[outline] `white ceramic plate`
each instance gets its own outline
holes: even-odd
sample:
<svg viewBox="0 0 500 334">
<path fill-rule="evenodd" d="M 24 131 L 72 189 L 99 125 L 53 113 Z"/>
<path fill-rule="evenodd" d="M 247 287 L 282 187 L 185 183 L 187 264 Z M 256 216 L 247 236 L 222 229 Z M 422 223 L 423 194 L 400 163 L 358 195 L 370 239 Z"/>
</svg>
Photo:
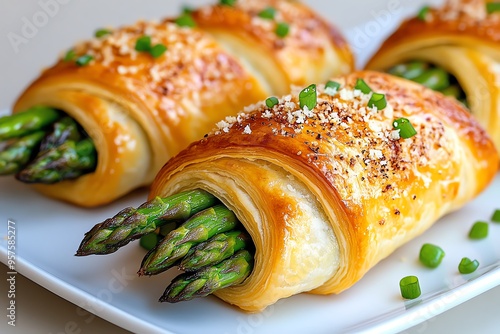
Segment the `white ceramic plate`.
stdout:
<svg viewBox="0 0 500 334">
<path fill-rule="evenodd" d="M 95 224 L 112 215 L 124 207 L 142 203 L 146 196 L 146 190 L 138 191 L 105 208 L 83 209 L 48 199 L 34 192 L 28 187 L 9 178 L 0 178 L 0 220 L 5 228 L 0 231 L 0 245 L 1 261 L 7 264 L 7 219 L 15 221 L 16 241 L 16 270 L 49 290 L 105 319 L 134 332 L 163 333 L 272 333 L 279 332 L 298 333 L 309 332 L 320 333 L 373 331 L 394 332 L 403 330 L 433 317 L 491 288 L 500 284 L 500 224 L 490 224 L 490 237 L 481 241 L 471 241 L 466 237 L 471 225 L 477 220 L 488 220 L 493 210 L 499 206 L 500 175 L 488 190 L 461 210 L 445 217 L 423 235 L 404 246 L 374 268 L 354 287 L 337 296 L 318 296 L 303 294 L 281 301 L 259 314 L 247 315 L 213 297 L 177 304 L 161 304 L 156 301 L 176 272 L 169 272 L 152 278 L 138 278 L 135 274 L 145 253 L 135 242 L 111 255 L 80 258 L 73 256 L 85 232 Z M 395 26 L 401 17 L 419 7 L 424 2 L 406 0 L 356 1 L 341 5 L 325 4 L 318 0 L 309 2 L 341 27 L 353 46 L 358 58 L 358 64 L 362 64 L 379 43 Z M 419 248 L 425 242 L 438 243 L 447 253 L 441 266 L 433 270 L 422 267 L 417 261 Z M 399 291 L 399 279 L 407 275 L 418 275 L 423 293 L 419 299 L 409 302 L 402 301 Z M 463 256 L 478 259 L 481 265 L 476 273 L 464 276 L 457 273 L 457 264 Z M 93 5 L 75 1 L 74 6 L 96 7 L 97 3 Z M 100 9 L 99 16 L 104 16 L 107 9 Z M 9 64 L 2 63 L 6 70 L 10 70 Z M 67 25 L 70 32 L 77 28 Z M 34 74 L 24 73 L 28 78 Z"/>
</svg>

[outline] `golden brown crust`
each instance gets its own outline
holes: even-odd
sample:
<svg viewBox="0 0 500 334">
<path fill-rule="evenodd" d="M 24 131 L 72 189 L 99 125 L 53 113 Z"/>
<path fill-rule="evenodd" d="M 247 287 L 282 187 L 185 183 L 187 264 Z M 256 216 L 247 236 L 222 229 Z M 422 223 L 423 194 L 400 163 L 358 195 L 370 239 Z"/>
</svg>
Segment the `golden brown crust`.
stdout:
<svg viewBox="0 0 500 334">
<path fill-rule="evenodd" d="M 391 37 L 382 44 L 381 48 L 390 48 L 395 45 L 408 41 L 409 38 L 425 38 L 425 36 L 430 36 L 443 35 L 450 40 L 457 39 L 463 41 L 465 40 L 472 45 L 479 40 L 483 43 L 489 44 L 492 47 L 496 48 L 500 42 L 500 15 L 498 12 L 487 14 L 485 3 L 490 2 L 483 0 L 449 0 L 440 8 L 431 8 L 423 20 L 417 16 L 404 21 Z"/>
<path fill-rule="evenodd" d="M 218 5 L 204 8 L 192 15 L 201 22 L 195 28 L 179 27 L 172 18 L 159 22 L 141 22 L 114 30 L 108 35 L 80 43 L 74 47 L 75 58 L 69 61 L 62 60 L 47 70 L 24 92 L 15 105 L 15 113 L 37 104 L 43 104 L 62 109 L 80 122 L 96 143 L 99 156 L 96 172 L 80 179 L 55 185 L 36 187 L 51 196 L 85 206 L 105 204 L 140 186 L 148 185 L 167 159 L 210 130 L 215 122 L 249 104 L 280 92 L 270 89 L 258 74 L 250 71 L 242 60 L 245 49 L 239 53 L 228 49 L 207 31 L 214 19 L 211 15 L 217 16 L 216 25 L 236 35 L 241 31 L 256 28 L 252 23 L 247 28 L 248 8 L 254 6 L 242 1 L 236 8 Z M 273 53 L 259 52 L 261 58 L 275 58 L 277 66 L 267 69 L 271 73 L 291 73 L 285 85 L 305 82 L 311 72 L 302 67 L 287 71 L 286 58 L 293 54 L 295 60 L 306 63 L 319 57 L 323 50 L 339 48 L 337 61 L 320 62 L 313 76 L 313 80 L 321 80 L 320 72 L 339 74 L 352 68 L 352 60 L 345 45 L 338 39 L 325 41 L 325 36 L 331 32 L 325 23 L 313 30 L 318 37 L 311 35 L 306 44 L 300 44 L 294 36 L 303 35 L 310 28 L 295 25 L 289 37 L 283 39 L 286 46 Z M 311 11 L 300 4 L 294 4 L 283 1 L 261 1 L 260 6 L 269 3 L 281 8 L 288 8 L 294 15 L 285 18 L 292 20 L 304 16 L 309 18 L 308 22 L 320 22 Z M 160 57 L 154 58 L 148 53 L 135 50 L 136 41 L 143 36 L 150 36 L 152 45 L 162 44 L 168 48 Z M 270 33 L 250 37 L 265 50 L 272 40 L 277 41 Z M 74 60 L 83 55 L 89 55 L 94 58 L 87 66 L 77 66 Z M 99 184 L 99 197 L 94 194 L 95 184 Z M 93 100 L 86 108 L 87 100 Z M 90 191 L 80 192 L 88 187 Z M 74 189 L 80 190 L 76 195 Z"/>
<path fill-rule="evenodd" d="M 366 66 L 367 69 L 385 71 L 397 64 L 415 59 L 429 62 L 444 68 L 456 77 L 466 95 L 471 111 L 481 124 L 493 138 L 496 145 L 500 148 L 500 17 L 500 13 L 496 12 L 488 14 L 486 10 L 486 0 L 448 0 L 442 8 L 431 8 L 423 20 L 417 17 L 406 20 L 382 45 Z"/>
<path fill-rule="evenodd" d="M 315 80 L 308 74 L 313 72 L 316 77 L 321 75 L 327 78 L 333 75 L 348 73 L 354 66 L 353 56 L 346 41 L 337 29 L 332 25 L 328 23 L 306 6 L 298 2 L 271 0 L 242 0 L 236 2 L 235 6 L 208 6 L 193 13 L 195 19 L 201 28 L 211 31 L 230 31 L 233 36 L 239 38 L 247 44 L 256 45 L 260 52 L 264 53 L 273 58 L 277 69 L 268 68 L 269 71 L 281 70 L 287 80 L 284 84 L 285 92 L 289 91 L 290 84 L 304 85 Z M 259 12 L 270 7 L 276 10 L 275 19 L 265 19 L 258 16 Z M 278 23 L 286 23 L 289 27 L 289 33 L 284 37 L 279 37 L 275 31 Z M 333 73 L 325 66 L 328 62 L 335 61 L 332 56 L 343 65 Z"/>
<path fill-rule="evenodd" d="M 461 104 L 411 82 L 377 72 L 357 72 L 333 80 L 341 83 L 341 89 L 332 96 L 325 91 L 323 85 L 318 85 L 318 105 L 312 110 L 300 109 L 298 92 L 281 98 L 279 104 L 269 109 L 263 102 L 247 108 L 246 112 L 219 123 L 218 128 L 204 139 L 193 144 L 168 162 L 160 172 L 152 186 L 151 197 L 199 187 L 212 192 L 234 211 L 251 234 L 257 249 L 254 273 L 242 286 L 222 290 L 218 296 L 246 310 L 260 310 L 279 299 L 304 291 L 322 294 L 337 293 L 351 286 L 379 261 L 405 242 L 418 235 L 444 214 L 458 208 L 485 188 L 495 175 L 498 157 L 490 138 Z M 354 89 L 358 77 L 363 79 L 376 92 L 385 94 L 389 106 L 380 111 L 367 106 L 370 96 Z M 409 118 L 418 134 L 408 139 L 401 139 L 392 122 L 401 117 Z M 308 267 L 297 260 L 303 252 L 315 254 Z"/>
</svg>

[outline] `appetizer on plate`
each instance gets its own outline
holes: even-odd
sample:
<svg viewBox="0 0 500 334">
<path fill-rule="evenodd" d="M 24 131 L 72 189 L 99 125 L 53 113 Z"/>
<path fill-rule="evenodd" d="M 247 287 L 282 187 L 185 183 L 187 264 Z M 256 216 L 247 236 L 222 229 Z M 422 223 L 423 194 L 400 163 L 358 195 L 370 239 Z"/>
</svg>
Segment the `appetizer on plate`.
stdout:
<svg viewBox="0 0 500 334">
<path fill-rule="evenodd" d="M 157 232 L 159 236 L 139 268 L 139 275 L 157 274 L 177 265 L 186 272 L 175 278 L 166 289 L 160 300 L 174 302 L 212 294 L 247 311 L 259 311 L 281 299 L 303 292 L 322 294 L 338 293 L 352 286 L 371 268 L 401 245 L 425 231 L 444 214 L 459 208 L 480 193 L 492 180 L 497 170 L 498 155 L 490 138 L 462 104 L 415 83 L 388 74 L 373 72 L 356 72 L 319 84 L 312 84 L 280 98 L 272 97 L 246 108 L 244 112 L 219 122 L 216 129 L 168 161 L 156 177 L 147 202 L 137 208 L 126 208 L 115 216 L 95 226 L 85 236 L 75 255 L 110 254 L 135 239 Z"/>
<path fill-rule="evenodd" d="M 14 107 L 15 114 L 0 119 L 0 174 L 15 174 L 20 181 L 34 184 L 36 189 L 49 196 L 83 206 L 94 206 L 108 203 L 138 187 L 149 185 L 165 161 L 208 132 L 216 121 L 247 105 L 273 94 L 281 95 L 289 91 L 291 85 L 326 79 L 330 76 L 348 72 L 352 69 L 353 59 L 346 43 L 337 30 L 301 3 L 281 0 L 226 1 L 194 10 L 187 10 L 181 16 L 159 22 L 141 22 L 117 29 L 99 29 L 92 40 L 85 41 L 68 50 L 56 64 L 42 73 L 20 97 Z"/>
<path fill-rule="evenodd" d="M 392 74 L 413 80 L 445 94 L 456 98 L 466 105 L 492 137 L 497 147 L 500 147 L 500 5 L 499 1 L 477 0 L 447 0 L 441 8 L 423 7 L 416 16 L 405 21 L 383 44 L 367 65 L 367 69 L 387 71 Z"/>
</svg>

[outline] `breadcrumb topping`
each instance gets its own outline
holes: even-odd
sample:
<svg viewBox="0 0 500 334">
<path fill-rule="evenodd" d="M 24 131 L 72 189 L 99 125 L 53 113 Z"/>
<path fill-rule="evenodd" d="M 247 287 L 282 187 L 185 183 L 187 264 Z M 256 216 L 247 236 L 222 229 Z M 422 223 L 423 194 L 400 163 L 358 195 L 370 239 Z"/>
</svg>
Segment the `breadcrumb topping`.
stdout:
<svg viewBox="0 0 500 334">
<path fill-rule="evenodd" d="M 73 48 L 77 56 L 88 54 L 95 58 L 86 66 L 79 69 L 83 71 L 101 71 L 103 77 L 117 72 L 125 85 L 134 91 L 141 91 L 146 84 L 149 90 L 157 96 L 143 96 L 156 106 L 156 116 L 165 117 L 174 124 L 184 115 L 183 108 L 179 106 L 179 102 L 188 97 L 195 103 L 199 100 L 199 93 L 205 91 L 215 95 L 239 81 L 248 80 L 249 75 L 243 68 L 238 61 L 224 51 L 211 36 L 201 30 L 194 28 L 179 27 L 176 23 L 166 20 L 161 22 L 149 21 L 140 21 L 132 25 L 113 30 L 108 35 L 81 42 Z M 157 58 L 153 58 L 150 53 L 137 51 L 135 47 L 137 40 L 143 36 L 151 36 L 151 45 L 162 44 L 167 47 L 166 53 Z M 59 66 L 74 66 L 73 63 L 61 61 Z"/>
<path fill-rule="evenodd" d="M 270 108 L 263 103 L 258 103 L 248 107 L 236 117 L 226 119 L 208 136 L 231 135 L 236 132 L 263 138 L 270 133 L 274 136 L 285 137 L 295 144 L 286 147 L 297 148 L 289 154 L 303 157 L 310 164 L 315 165 L 335 182 L 346 183 L 338 189 L 350 189 L 359 182 L 371 182 L 385 180 L 386 185 L 383 189 L 383 193 L 391 194 L 392 198 L 401 198 L 404 189 L 398 189 L 398 179 L 421 180 L 422 186 L 429 187 L 431 177 L 429 171 L 434 168 L 447 168 L 452 154 L 450 141 L 453 136 L 445 136 L 446 127 L 438 117 L 430 113 L 422 113 L 423 104 L 405 101 L 412 97 L 396 84 L 390 85 L 382 80 L 377 81 L 377 76 L 363 78 L 370 84 L 375 84 L 378 93 L 386 93 L 388 105 L 383 111 L 368 107 L 367 103 L 372 93 L 366 94 L 354 89 L 354 82 L 341 81 L 342 87 L 336 94 L 326 93 L 324 85 L 317 85 L 318 98 L 316 107 L 311 110 L 299 107 L 299 93 L 297 87 L 291 95 L 278 99 L 279 103 Z M 394 129 L 393 120 L 402 117 L 408 117 L 418 134 L 408 139 L 400 138 L 399 131 Z M 372 196 L 380 196 L 382 192 L 377 194 L 368 194 Z M 347 192 L 344 198 L 351 198 Z M 438 162 L 439 166 L 432 164 Z"/>
</svg>

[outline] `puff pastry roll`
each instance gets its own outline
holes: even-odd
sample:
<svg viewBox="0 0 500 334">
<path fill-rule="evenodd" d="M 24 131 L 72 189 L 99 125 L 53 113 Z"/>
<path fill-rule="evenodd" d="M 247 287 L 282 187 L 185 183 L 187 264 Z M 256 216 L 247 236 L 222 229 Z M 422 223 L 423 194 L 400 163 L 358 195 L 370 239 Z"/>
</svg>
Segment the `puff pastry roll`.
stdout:
<svg viewBox="0 0 500 334">
<path fill-rule="evenodd" d="M 334 28 L 303 4 L 279 0 L 257 1 L 239 0 L 233 6 L 215 5 L 201 8 L 177 19 L 169 19 L 159 22 L 141 22 L 111 31 L 101 37 L 80 43 L 72 49 L 74 58 L 61 60 L 42 74 L 20 97 L 14 107 L 14 113 L 41 105 L 61 110 L 76 120 L 94 142 L 97 152 L 97 166 L 93 172 L 74 179 L 48 185 L 33 185 L 36 189 L 49 196 L 83 206 L 93 206 L 108 203 L 138 187 L 149 185 L 166 160 L 209 131 L 217 121 L 249 104 L 273 94 L 283 94 L 291 85 L 324 79 L 329 76 L 347 72 L 352 69 L 353 59 L 345 41 Z M 138 40 L 145 37 L 150 39 L 151 47 L 159 45 L 167 48 L 163 53 L 155 54 L 138 49 Z M 258 14 L 268 7 L 274 8 L 274 18 L 264 18 Z M 88 56 L 88 62 L 80 66 L 71 59 Z"/>
<path fill-rule="evenodd" d="M 366 66 L 367 69 L 386 71 L 395 66 L 410 61 L 422 61 L 445 70 L 451 75 L 451 80 L 457 82 L 463 93 L 470 110 L 492 137 L 497 147 L 500 147 L 500 12 L 494 9 L 494 1 L 474 0 L 449 0 L 440 8 L 432 8 L 424 7 L 417 16 L 404 21 L 400 26 L 383 44 Z"/>
<path fill-rule="evenodd" d="M 214 195 L 237 216 L 251 236 L 256 249 L 254 270 L 244 282 L 215 292 L 218 297 L 247 311 L 259 311 L 281 299 L 305 291 L 317 294 L 339 293 L 353 285 L 374 265 L 401 245 L 425 231 L 441 216 L 460 207 L 484 189 L 496 174 L 498 157 L 492 142 L 486 133 L 461 104 L 413 82 L 378 72 L 357 72 L 334 79 L 341 87 L 337 89 L 320 85 L 282 97 L 272 108 L 263 102 L 250 106 L 245 112 L 218 123 L 218 128 L 171 159 L 161 170 L 153 183 L 150 198 L 167 196 L 192 189 L 202 189 Z M 407 139 L 400 137 L 400 130 L 394 128 L 394 122 L 403 117 L 409 119 L 417 134 Z M 383 95 L 387 105 L 379 110 L 371 102 L 374 92 Z M 366 94 L 355 88 L 359 85 L 358 79 L 362 79 L 374 91 Z M 307 99 L 306 106 L 301 107 L 302 100 Z"/>
</svg>

